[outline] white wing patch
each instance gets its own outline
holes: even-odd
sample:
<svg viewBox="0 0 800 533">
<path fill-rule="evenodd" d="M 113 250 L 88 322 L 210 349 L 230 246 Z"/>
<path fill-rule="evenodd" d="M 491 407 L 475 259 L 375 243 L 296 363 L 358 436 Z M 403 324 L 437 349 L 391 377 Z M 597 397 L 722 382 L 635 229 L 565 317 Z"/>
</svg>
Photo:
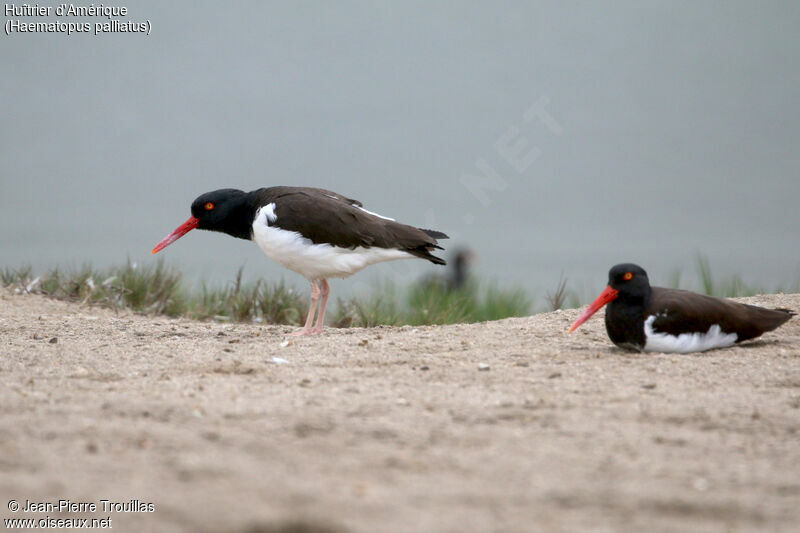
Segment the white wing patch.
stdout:
<svg viewBox="0 0 800 533">
<path fill-rule="evenodd" d="M 368 210 L 352 202 L 350 205 L 359 209 L 362 211 L 379 218 L 391 221 L 396 221 L 396 219 L 390 218 Z M 341 199 L 331 195 L 326 194 L 327 197 L 337 200 Z"/>
<path fill-rule="evenodd" d="M 368 210 L 362 207 L 353 204 L 353 206 L 369 214 L 380 218 L 383 219 L 391 221 L 395 221 L 395 219 L 389 217 L 383 216 L 374 212 Z"/>
<path fill-rule="evenodd" d="M 722 331 L 719 325 L 715 324 L 711 326 L 707 332 L 683 333 L 677 336 L 664 333 L 658 333 L 654 331 L 653 324 L 658 315 L 650 315 L 644 323 L 645 341 L 644 351 L 672 353 L 684 353 L 699 352 L 733 345 L 738 337 L 736 333 L 727 334 Z"/>
</svg>

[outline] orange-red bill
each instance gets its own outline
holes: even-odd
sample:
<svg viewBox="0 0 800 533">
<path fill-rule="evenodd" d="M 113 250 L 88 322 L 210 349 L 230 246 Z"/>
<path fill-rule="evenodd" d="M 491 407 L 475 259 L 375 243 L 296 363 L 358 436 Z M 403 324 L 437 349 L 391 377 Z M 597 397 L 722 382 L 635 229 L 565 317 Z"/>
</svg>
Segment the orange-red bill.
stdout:
<svg viewBox="0 0 800 533">
<path fill-rule="evenodd" d="M 618 291 L 608 286 L 604 290 L 575 321 L 570 327 L 568 332 L 571 333 L 587 320 L 601 308 L 618 297 Z"/>
<path fill-rule="evenodd" d="M 199 220 L 192 216 L 184 223 L 169 234 L 151 250 L 151 254 L 154 254 L 171 244 L 190 231 L 198 227 Z"/>
</svg>

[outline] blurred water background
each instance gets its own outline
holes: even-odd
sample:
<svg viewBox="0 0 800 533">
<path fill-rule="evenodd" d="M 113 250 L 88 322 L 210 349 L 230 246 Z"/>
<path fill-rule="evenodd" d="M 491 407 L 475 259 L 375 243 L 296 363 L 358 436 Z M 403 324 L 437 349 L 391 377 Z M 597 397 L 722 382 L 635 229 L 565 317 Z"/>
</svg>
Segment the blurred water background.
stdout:
<svg viewBox="0 0 800 533">
<path fill-rule="evenodd" d="M 691 281 L 697 252 L 707 256 L 717 277 L 735 275 L 770 288 L 800 278 L 800 68 L 800 4 L 793 2 L 336 2 L 127 2 L 129 21 L 151 21 L 151 34 L 16 33 L 0 36 L 0 266 L 32 265 L 36 268 L 154 262 L 148 250 L 189 215 L 189 203 L 200 193 L 223 187 L 250 189 L 278 184 L 321 186 L 361 200 L 369 210 L 451 234 L 448 246 L 467 245 L 477 253 L 476 276 L 541 293 L 555 287 L 562 275 L 586 298 L 601 288 L 610 265 L 633 260 L 649 270 L 654 281 L 663 282 L 678 269 Z M 305 289 L 304 280 L 268 261 L 254 244 L 217 234 L 193 232 L 161 253 L 192 280 L 223 283 L 244 264 L 246 278 L 284 279 Z M 436 268 L 425 261 L 379 265 L 334 286 L 336 296 L 366 290 L 379 278 L 407 284 Z M 5 16 L 4 20 L 53 21 L 57 18 Z"/>
</svg>

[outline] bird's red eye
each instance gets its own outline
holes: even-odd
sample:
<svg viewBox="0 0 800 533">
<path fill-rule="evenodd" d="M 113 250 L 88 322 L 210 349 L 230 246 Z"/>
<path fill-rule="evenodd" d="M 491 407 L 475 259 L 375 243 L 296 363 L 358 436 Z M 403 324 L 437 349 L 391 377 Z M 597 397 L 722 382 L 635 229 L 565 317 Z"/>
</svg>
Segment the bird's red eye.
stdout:
<svg viewBox="0 0 800 533">
<path fill-rule="evenodd" d="M 215 204 L 212 202 L 207 202 L 206 204 L 205 202 L 204 208 L 205 210 L 210 211 L 214 209 L 215 208 Z"/>
<path fill-rule="evenodd" d="M 623 279 L 626 281 L 628 281 L 632 279 L 633 278 L 633 274 L 631 272 L 627 272 L 623 275 Z"/>
</svg>

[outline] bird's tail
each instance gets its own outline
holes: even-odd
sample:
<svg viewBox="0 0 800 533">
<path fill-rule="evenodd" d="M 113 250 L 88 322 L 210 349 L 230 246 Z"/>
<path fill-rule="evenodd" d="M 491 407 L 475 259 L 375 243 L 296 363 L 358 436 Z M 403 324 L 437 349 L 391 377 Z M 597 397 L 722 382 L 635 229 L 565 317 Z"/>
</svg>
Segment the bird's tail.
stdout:
<svg viewBox="0 0 800 533">
<path fill-rule="evenodd" d="M 449 239 L 449 236 L 442 232 L 434 230 L 419 228 L 419 229 L 430 237 L 431 237 L 435 239 Z"/>
<path fill-rule="evenodd" d="M 406 250 L 409 253 L 419 258 L 426 259 L 435 264 L 441 265 L 445 265 L 447 264 L 445 260 L 439 257 L 435 256 L 431 253 L 431 246 L 420 246 L 415 248 Z M 441 248 L 436 246 L 432 246 L 436 248 Z"/>
<path fill-rule="evenodd" d="M 797 313 L 791 309 L 781 308 L 777 308 L 773 310 L 779 313 L 772 313 L 772 320 L 769 331 L 778 327 L 793 318 Z"/>
</svg>

